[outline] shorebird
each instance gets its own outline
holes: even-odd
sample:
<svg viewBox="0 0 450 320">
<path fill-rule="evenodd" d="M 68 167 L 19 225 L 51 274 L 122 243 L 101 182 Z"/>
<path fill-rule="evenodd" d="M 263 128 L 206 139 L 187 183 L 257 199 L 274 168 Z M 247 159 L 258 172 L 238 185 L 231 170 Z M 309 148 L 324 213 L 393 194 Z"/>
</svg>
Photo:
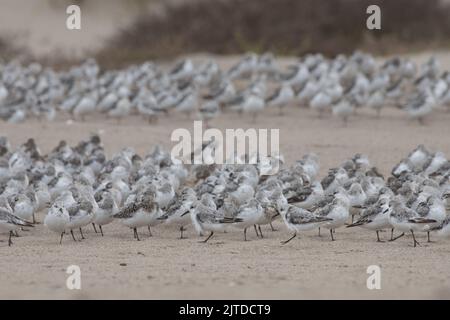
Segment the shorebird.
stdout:
<svg viewBox="0 0 450 320">
<path fill-rule="evenodd" d="M 175 104 L 175 110 L 182 113 L 186 114 L 188 118 L 192 112 L 194 112 L 197 107 L 198 103 L 198 94 L 195 88 L 191 88 L 184 94 L 183 94 Z"/>
<path fill-rule="evenodd" d="M 313 207 L 319 200 L 323 198 L 324 194 L 322 186 L 319 181 L 314 181 L 310 186 L 306 186 L 301 188 L 300 192 L 293 197 L 289 198 L 288 202 L 293 205 L 305 209 L 309 209 Z"/>
<path fill-rule="evenodd" d="M 437 231 L 437 235 L 441 237 L 450 237 L 450 216 L 447 216 L 447 217 L 440 225 L 433 228 L 432 231 Z"/>
<path fill-rule="evenodd" d="M 251 199 L 245 204 L 240 206 L 237 211 L 233 218 L 237 221 L 233 223 L 233 226 L 244 230 L 244 241 L 248 241 L 247 240 L 246 232 L 248 227 L 255 226 L 256 231 L 256 225 L 263 219 L 264 215 L 264 210 L 260 203 L 255 199 Z"/>
<path fill-rule="evenodd" d="M 96 108 L 98 100 L 98 97 L 97 92 L 94 91 L 89 94 L 81 98 L 79 102 L 74 106 L 73 113 L 77 120 L 81 118 L 82 121 L 84 121 L 86 115 L 94 112 Z"/>
<path fill-rule="evenodd" d="M 354 113 L 354 107 L 350 101 L 346 99 L 342 99 L 334 105 L 332 107 L 332 114 L 342 119 L 344 126 L 347 126 L 348 122 L 348 118 Z"/>
<path fill-rule="evenodd" d="M 205 125 L 207 129 L 209 126 L 209 120 L 216 118 L 220 113 L 220 108 L 218 102 L 215 100 L 209 100 L 211 101 L 206 101 L 199 109 L 200 118 L 204 121 L 205 121 Z"/>
<path fill-rule="evenodd" d="M 13 196 L 10 202 L 11 207 L 13 210 L 13 214 L 19 218 L 25 221 L 30 222 L 35 221 L 34 216 L 34 212 L 35 208 L 32 203 L 30 199 L 27 195 L 23 194 L 18 194 L 14 196 Z"/>
<path fill-rule="evenodd" d="M 246 203 L 252 199 L 254 195 L 254 188 L 250 185 L 245 184 L 241 184 L 235 191 L 229 193 L 229 195 L 237 204 L 238 205 L 242 205 Z"/>
<path fill-rule="evenodd" d="M 196 201 L 197 200 L 195 192 L 192 188 L 186 187 L 181 191 L 180 195 L 173 199 L 171 203 L 167 207 L 164 214 L 159 217 L 158 216 L 158 220 L 165 221 L 165 223 L 170 225 L 174 225 L 179 228 L 180 232 L 180 239 L 183 239 L 183 231 L 185 231 L 185 226 L 191 223 L 191 219 L 190 215 L 188 215 L 193 208 Z"/>
<path fill-rule="evenodd" d="M 278 107 L 279 109 L 279 116 L 283 115 L 283 108 L 287 106 L 293 99 L 295 94 L 291 86 L 290 85 L 285 83 L 280 86 L 274 93 L 265 100 L 265 103 L 270 106 Z"/>
<path fill-rule="evenodd" d="M 65 231 L 68 227 L 70 221 L 70 217 L 69 213 L 65 207 L 55 202 L 49 209 L 47 214 L 44 220 L 44 225 L 50 230 L 60 234 L 60 244 L 62 244 L 62 240 L 65 233 Z"/>
<path fill-rule="evenodd" d="M 160 209 L 156 201 L 156 190 L 153 188 L 149 188 L 142 193 L 142 194 L 130 196 L 125 205 L 119 212 L 113 215 L 114 218 L 119 219 L 122 224 L 132 229 L 134 233 L 134 237 L 139 241 L 140 241 L 139 235 L 136 228 L 152 225 L 155 221 L 162 222 L 157 220 L 162 214 Z"/>
<path fill-rule="evenodd" d="M 218 87 L 213 89 L 203 97 L 208 100 L 213 100 L 220 104 L 222 106 L 227 103 L 231 100 L 236 96 L 236 90 L 233 84 L 230 80 L 226 79 L 224 79 L 218 86 Z"/>
<path fill-rule="evenodd" d="M 345 192 L 340 189 L 334 194 L 334 198 L 332 202 L 322 207 L 317 208 L 313 213 L 319 216 L 324 217 L 332 219 L 325 223 L 321 226 L 330 230 L 331 240 L 333 241 L 335 240 L 333 234 L 336 228 L 344 226 L 347 221 L 349 217 L 349 200 L 345 194 Z"/>
<path fill-rule="evenodd" d="M 295 64 L 297 65 L 292 65 L 288 67 L 289 71 L 289 73 L 280 75 L 280 80 L 284 83 L 292 86 L 301 85 L 308 81 L 310 77 L 310 73 L 306 65 L 302 64 Z"/>
<path fill-rule="evenodd" d="M 116 92 L 107 92 L 101 99 L 99 102 L 97 107 L 100 112 L 107 112 L 113 108 L 115 106 L 119 99 L 119 97 Z"/>
<path fill-rule="evenodd" d="M 366 194 L 359 183 L 355 182 L 354 181 L 351 186 L 347 193 L 350 204 L 350 213 L 352 218 L 352 222 L 353 224 L 354 216 L 359 214 L 361 208 L 364 204 L 367 199 L 367 195 Z"/>
<path fill-rule="evenodd" d="M 316 110 L 318 113 L 318 118 L 322 118 L 323 114 L 327 109 L 331 109 L 332 100 L 330 95 L 325 91 L 319 91 L 312 99 L 309 104 L 312 110 Z"/>
<path fill-rule="evenodd" d="M 76 201 L 70 202 L 73 198 L 72 195 L 67 195 L 67 197 L 72 197 L 72 199 L 66 200 L 62 200 L 66 202 L 64 202 L 70 218 L 67 228 L 70 229 L 71 234 L 74 241 L 77 241 L 74 236 L 73 231 L 77 229 L 80 231 L 81 239 L 85 239 L 82 230 L 82 228 L 92 223 L 94 216 L 94 209 L 91 203 L 84 199 L 80 199 Z"/>
<path fill-rule="evenodd" d="M 432 195 L 427 197 L 427 198 L 424 202 L 420 202 L 417 207 L 416 211 L 422 218 L 436 221 L 437 222 L 422 225 L 422 231 L 427 232 L 427 241 L 431 243 L 430 236 L 430 232 L 433 228 L 438 226 L 444 221 L 447 216 L 446 213 L 446 209 L 443 201 Z"/>
<path fill-rule="evenodd" d="M 13 235 L 13 231 L 20 229 L 18 228 L 27 227 L 33 227 L 33 225 L 26 221 L 21 219 L 14 215 L 4 208 L 0 208 L 0 231 L 3 232 L 9 232 L 8 246 L 11 246 L 13 243 L 11 239 L 12 235 Z"/>
<path fill-rule="evenodd" d="M 256 68 L 258 64 L 258 56 L 253 53 L 249 53 L 251 54 L 247 54 L 239 61 L 228 70 L 227 75 L 228 78 L 233 79 L 239 78 L 244 76 L 248 76 L 252 74 Z"/>
<path fill-rule="evenodd" d="M 382 242 L 379 236 L 379 232 L 385 229 L 392 228 L 392 227 L 389 221 L 389 197 L 381 197 L 376 203 L 365 209 L 361 211 L 360 217 L 357 221 L 347 226 L 347 228 L 358 226 L 370 230 L 376 231 L 377 237 L 377 242 Z"/>
<path fill-rule="evenodd" d="M 283 244 L 287 243 L 297 236 L 298 231 L 299 232 L 312 230 L 318 228 L 325 223 L 333 221 L 333 219 L 328 217 L 317 215 L 305 209 L 300 208 L 290 205 L 288 205 L 281 208 L 279 212 L 285 224 L 289 230 L 294 232 L 293 236 L 285 241 L 280 242 Z"/>
<path fill-rule="evenodd" d="M 419 121 L 420 124 L 424 125 L 424 118 L 429 114 L 430 114 L 435 106 L 436 102 L 435 98 L 429 90 L 427 90 L 420 94 L 416 98 L 412 100 L 406 105 L 405 109 L 408 113 L 411 119 L 415 119 Z"/>
<path fill-rule="evenodd" d="M 191 220 L 198 234 L 202 234 L 206 231 L 210 232 L 209 236 L 201 242 L 206 243 L 214 234 L 214 232 L 224 231 L 231 223 L 241 222 L 241 220 L 233 217 L 226 217 L 218 214 L 216 206 L 213 199 L 211 195 L 206 192 L 196 204 L 194 209 L 190 211 Z"/>
<path fill-rule="evenodd" d="M 111 193 L 107 191 L 103 191 L 95 197 L 98 204 L 98 209 L 96 210 L 94 218 L 92 222 L 96 232 L 96 225 L 98 225 L 102 236 L 104 235 L 103 233 L 102 226 L 110 223 L 114 220 L 114 216 L 119 210 L 119 209 Z"/>
<path fill-rule="evenodd" d="M 116 104 L 113 108 L 108 111 L 108 116 L 112 118 L 116 118 L 119 123 L 122 118 L 123 118 L 128 115 L 129 115 L 131 108 L 131 103 L 128 97 L 124 97 L 119 100 L 118 100 Z"/>
<path fill-rule="evenodd" d="M 173 80 L 181 80 L 189 78 L 193 76 L 194 72 L 194 66 L 191 60 L 189 59 L 185 59 L 183 60 L 178 62 L 172 69 L 169 73 L 170 78 Z"/>
<path fill-rule="evenodd" d="M 391 240 L 393 241 L 403 236 L 405 232 L 411 232 L 413 239 L 413 246 L 416 247 L 419 243 L 415 237 L 414 231 L 418 232 L 422 230 L 422 225 L 438 222 L 436 220 L 432 219 L 423 218 L 415 211 L 406 207 L 399 199 L 391 199 L 389 206 L 389 221 L 392 226 L 396 229 L 402 231 L 402 234 Z"/>
</svg>

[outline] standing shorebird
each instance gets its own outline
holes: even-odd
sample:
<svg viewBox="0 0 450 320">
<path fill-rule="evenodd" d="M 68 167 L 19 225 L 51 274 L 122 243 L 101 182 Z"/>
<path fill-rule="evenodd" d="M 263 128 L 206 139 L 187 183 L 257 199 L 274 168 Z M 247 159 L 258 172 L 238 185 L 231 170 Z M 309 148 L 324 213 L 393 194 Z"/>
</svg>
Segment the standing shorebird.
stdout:
<svg viewBox="0 0 450 320">
<path fill-rule="evenodd" d="M 402 234 L 391 240 L 393 241 L 403 236 L 405 232 L 411 232 L 413 239 L 413 246 L 415 247 L 420 244 L 416 239 L 414 232 L 418 232 L 422 230 L 422 225 L 433 223 L 436 223 L 437 221 L 433 219 L 429 219 L 421 217 L 417 212 L 411 209 L 406 207 L 399 199 L 392 199 L 389 206 L 390 210 L 389 215 L 389 220 L 392 227 L 402 232 Z"/>
<path fill-rule="evenodd" d="M 22 227 L 33 227 L 33 225 L 26 221 L 17 217 L 12 214 L 7 210 L 3 208 L 0 208 L 0 231 L 3 232 L 9 232 L 8 246 L 11 246 L 13 243 L 11 239 L 12 235 L 13 235 L 13 231 L 20 229 Z"/>
<path fill-rule="evenodd" d="M 50 207 L 46 216 L 44 220 L 44 225 L 50 230 L 59 234 L 60 234 L 60 244 L 62 244 L 62 240 L 65 233 L 65 231 L 68 227 L 70 220 L 69 213 L 65 207 L 60 206 L 57 202 Z"/>
<path fill-rule="evenodd" d="M 200 201 L 198 201 L 194 209 L 190 211 L 191 220 L 198 234 L 202 234 L 206 231 L 210 232 L 209 236 L 201 242 L 206 243 L 214 234 L 214 232 L 224 231 L 231 224 L 237 222 L 241 222 L 241 220 L 233 217 L 226 217 L 218 214 L 217 208 L 211 195 L 207 193 L 204 193 Z"/>
<path fill-rule="evenodd" d="M 379 235 L 379 231 L 392 227 L 389 221 L 389 197 L 383 197 L 373 205 L 362 211 L 360 219 L 353 223 L 347 226 L 347 228 L 358 226 L 370 230 L 376 231 L 377 238 L 377 242 L 381 242 Z"/>
<path fill-rule="evenodd" d="M 197 200 L 195 192 L 192 188 L 188 188 L 183 189 L 180 195 L 173 199 L 171 203 L 167 207 L 166 212 L 159 217 L 158 216 L 158 220 L 165 221 L 165 223 L 170 225 L 174 225 L 179 228 L 180 232 L 180 239 L 183 239 L 183 233 L 185 230 L 185 226 L 191 223 L 190 215 L 188 215 L 193 208 L 194 204 Z"/>
<path fill-rule="evenodd" d="M 286 244 L 296 237 L 298 232 L 313 230 L 318 228 L 325 223 L 331 222 L 334 219 L 326 217 L 317 215 L 305 209 L 290 205 L 282 207 L 279 211 L 288 230 L 295 232 L 293 236 L 285 241 L 280 242 L 283 244 Z"/>
<path fill-rule="evenodd" d="M 290 85 L 285 83 L 284 83 L 269 97 L 267 98 L 265 102 L 268 106 L 272 106 L 280 108 L 279 109 L 279 115 L 282 116 L 283 114 L 283 110 L 293 99 L 295 95 L 294 91 Z"/>
</svg>

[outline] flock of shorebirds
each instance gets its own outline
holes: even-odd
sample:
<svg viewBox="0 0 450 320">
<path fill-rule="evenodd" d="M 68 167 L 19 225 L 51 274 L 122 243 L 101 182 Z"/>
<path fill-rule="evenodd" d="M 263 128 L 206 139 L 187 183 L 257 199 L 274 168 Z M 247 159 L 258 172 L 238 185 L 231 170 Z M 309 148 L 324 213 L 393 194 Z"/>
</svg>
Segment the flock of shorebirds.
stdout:
<svg viewBox="0 0 450 320">
<path fill-rule="evenodd" d="M 12 238 L 36 223 L 35 213 L 46 210 L 44 225 L 57 234 L 61 244 L 65 234 L 70 233 L 75 242 L 84 239 L 83 228 L 88 227 L 103 235 L 105 226 L 116 221 L 133 231 L 135 239 L 140 240 L 139 229 L 146 228 L 151 236 L 151 228 L 160 224 L 174 225 L 180 232 L 180 238 L 188 225 L 193 225 L 198 234 L 206 236 L 205 243 L 216 233 L 234 229 L 243 230 L 243 239 L 247 241 L 247 229 L 254 230 L 259 238 L 263 238 L 261 226 L 272 225 L 273 220 L 281 218 L 293 236 L 282 243 L 287 243 L 301 232 L 316 229 L 328 229 L 331 240 L 338 238 L 337 229 L 344 227 L 361 227 L 376 233 L 377 241 L 381 241 L 379 231 L 392 230 L 390 241 L 396 240 L 407 232 L 412 235 L 414 247 L 419 244 L 416 238 L 417 233 L 427 232 L 429 242 L 431 231 L 440 236 L 450 236 L 450 162 L 442 152 L 431 152 L 421 145 L 395 166 L 387 180 L 371 164 L 366 156 L 357 154 L 336 168 L 331 168 L 323 179 L 318 178 L 319 166 L 318 157 L 310 153 L 290 166 L 283 164 L 276 174 L 268 176 L 260 174 L 260 163 L 236 165 L 183 165 L 158 146 L 143 158 L 129 147 L 107 159 L 99 135 L 92 136 L 72 147 L 62 140 L 49 154 L 42 154 L 32 138 L 14 150 L 6 137 L 0 137 L 0 233 L 10 234 L 8 244 L 12 245 Z"/>
<path fill-rule="evenodd" d="M 174 112 L 196 115 L 206 122 L 224 112 L 233 111 L 247 113 L 254 118 L 266 108 L 278 108 L 281 115 L 285 107 L 296 105 L 308 107 L 316 111 L 319 116 L 330 113 L 340 118 L 345 122 L 361 108 L 369 108 L 379 115 L 384 107 L 391 106 L 403 109 L 411 118 L 423 123 L 425 117 L 436 109 L 450 110 L 450 72 L 441 70 L 438 60 L 432 57 L 420 67 L 407 58 L 397 57 L 378 63 L 373 56 L 358 51 L 349 56 L 339 55 L 333 59 L 328 59 L 319 54 L 306 55 L 285 68 L 281 68 L 272 54 L 268 53 L 263 55 L 247 54 L 228 70 L 222 70 L 218 63 L 211 59 L 195 65 L 191 59 L 181 60 L 170 69 L 151 62 L 131 66 L 122 70 L 101 70 L 95 60 L 91 59 L 66 71 L 56 71 L 34 63 L 24 66 L 16 62 L 0 65 L 0 119 L 14 123 L 20 122 L 29 117 L 52 120 L 58 112 L 69 113 L 76 120 L 83 120 L 91 114 L 99 113 L 118 120 L 132 114 L 138 114 L 153 122 L 163 114 Z"/>
</svg>

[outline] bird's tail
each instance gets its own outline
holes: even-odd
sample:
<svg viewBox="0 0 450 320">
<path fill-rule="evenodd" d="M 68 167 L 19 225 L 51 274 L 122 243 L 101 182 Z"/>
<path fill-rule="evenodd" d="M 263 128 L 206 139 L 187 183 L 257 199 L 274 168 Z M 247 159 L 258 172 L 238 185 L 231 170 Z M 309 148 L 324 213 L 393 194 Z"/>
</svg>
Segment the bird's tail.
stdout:
<svg viewBox="0 0 450 320">
<path fill-rule="evenodd" d="M 346 228 L 354 227 L 366 224 L 371 222 L 371 220 L 365 219 L 361 219 L 351 224 L 346 226 Z"/>
<path fill-rule="evenodd" d="M 240 218 L 229 217 L 225 217 L 219 221 L 221 222 L 219 223 L 232 223 L 241 222 L 244 220 Z"/>
<path fill-rule="evenodd" d="M 32 223 L 22 219 L 16 216 L 14 216 L 13 219 L 13 223 L 16 225 L 24 227 L 34 227 L 34 225 Z"/>
</svg>

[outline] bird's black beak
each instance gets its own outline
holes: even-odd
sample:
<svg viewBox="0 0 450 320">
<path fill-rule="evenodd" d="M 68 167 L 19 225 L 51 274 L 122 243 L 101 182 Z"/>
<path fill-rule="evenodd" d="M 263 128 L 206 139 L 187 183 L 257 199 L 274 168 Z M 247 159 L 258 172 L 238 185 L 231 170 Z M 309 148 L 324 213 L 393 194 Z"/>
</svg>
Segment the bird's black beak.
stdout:
<svg viewBox="0 0 450 320">
<path fill-rule="evenodd" d="M 182 214 L 181 213 L 181 217 L 185 216 L 186 214 L 190 213 L 190 210 L 187 211 Z"/>
</svg>

